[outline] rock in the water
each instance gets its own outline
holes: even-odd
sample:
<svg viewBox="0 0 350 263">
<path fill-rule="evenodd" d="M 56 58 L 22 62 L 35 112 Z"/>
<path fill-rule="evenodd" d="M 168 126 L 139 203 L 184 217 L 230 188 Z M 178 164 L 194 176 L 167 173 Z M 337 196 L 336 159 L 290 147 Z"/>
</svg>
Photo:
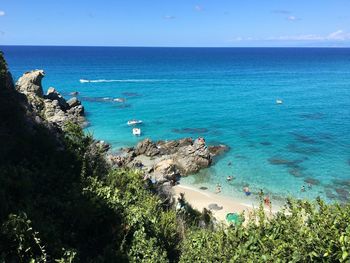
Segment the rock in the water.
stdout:
<svg viewBox="0 0 350 263">
<path fill-rule="evenodd" d="M 213 161 L 212 157 L 217 154 L 223 153 L 228 147 L 221 145 L 213 147 L 213 155 L 209 150 L 203 138 L 199 138 L 194 141 L 191 137 L 177 140 L 152 142 L 150 139 L 146 139 L 138 143 L 135 148 L 131 148 L 121 149 L 121 157 L 111 157 L 111 162 L 120 167 L 135 167 L 134 163 L 139 160 L 143 161 L 144 165 L 142 169 L 145 173 L 155 178 L 159 182 L 161 183 L 174 180 L 178 177 L 196 173 L 201 169 L 209 167 Z"/>
<path fill-rule="evenodd" d="M 67 103 L 69 106 L 70 107 L 75 107 L 81 105 L 81 102 L 75 97 L 72 98 L 67 101 Z"/>
<path fill-rule="evenodd" d="M 160 152 L 155 143 L 153 143 L 150 139 L 146 139 L 137 144 L 135 151 L 136 155 L 140 155 L 143 154 L 150 157 L 158 155 L 159 153 Z"/>
<path fill-rule="evenodd" d="M 225 145 L 219 144 L 221 145 L 209 146 L 208 145 L 208 149 L 211 155 L 212 154 L 214 156 L 221 154 L 229 150 L 229 147 Z"/>
<path fill-rule="evenodd" d="M 16 89 L 20 92 L 26 94 L 33 94 L 37 96 L 42 97 L 43 95 L 43 91 L 41 83 L 41 81 L 45 74 L 43 70 L 35 70 L 33 71 L 27 72 L 20 78 L 19 79 L 16 84 Z"/>
<path fill-rule="evenodd" d="M 198 172 L 201 168 L 206 168 L 212 163 L 212 158 L 206 145 L 204 141 L 198 139 L 191 145 L 180 147 L 179 150 L 174 155 L 174 160 L 182 174 L 185 175 Z"/>
<path fill-rule="evenodd" d="M 70 122 L 78 124 L 82 126 L 86 124 L 86 121 L 84 117 L 84 108 L 76 98 L 72 98 L 68 103 L 56 89 L 51 87 L 48 90 L 46 95 L 43 95 L 43 91 L 41 81 L 45 74 L 43 70 L 35 70 L 24 74 L 18 81 L 16 84 L 16 89 L 20 92 L 26 95 L 28 101 L 37 115 L 42 116 L 46 119 L 46 121 L 54 125 L 58 125 L 59 127 L 63 127 L 65 123 Z"/>
<path fill-rule="evenodd" d="M 66 101 L 60 93 L 56 91 L 56 89 L 52 87 L 50 87 L 47 92 L 47 95 L 44 96 L 45 99 L 48 99 L 54 102 L 55 101 L 57 101 L 58 103 L 57 107 L 58 105 L 62 110 L 66 110 L 70 107 L 69 106 Z M 57 104 L 56 102 L 54 103 Z"/>
</svg>

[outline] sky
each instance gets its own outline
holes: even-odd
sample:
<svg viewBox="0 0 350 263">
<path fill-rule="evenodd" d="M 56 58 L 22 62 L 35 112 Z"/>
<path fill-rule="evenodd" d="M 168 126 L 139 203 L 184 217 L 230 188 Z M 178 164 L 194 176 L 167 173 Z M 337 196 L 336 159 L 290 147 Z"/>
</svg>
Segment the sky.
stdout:
<svg viewBox="0 0 350 263">
<path fill-rule="evenodd" d="M 310 47 L 314 46 L 325 47 L 350 47 L 350 0 L 197 0 L 82 0 L 0 0 L 0 45 L 50 45 L 95 46 L 159 46 L 192 47 Z"/>
</svg>

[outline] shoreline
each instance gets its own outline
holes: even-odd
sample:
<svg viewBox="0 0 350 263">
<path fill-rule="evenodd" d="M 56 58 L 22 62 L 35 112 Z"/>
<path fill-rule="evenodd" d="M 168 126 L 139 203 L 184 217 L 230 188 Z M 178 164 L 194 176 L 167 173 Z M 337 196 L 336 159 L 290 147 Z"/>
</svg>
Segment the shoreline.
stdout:
<svg viewBox="0 0 350 263">
<path fill-rule="evenodd" d="M 227 196 L 220 194 L 216 194 L 211 192 L 207 190 L 202 190 L 189 185 L 179 184 L 172 187 L 172 192 L 174 197 L 177 198 L 180 196 L 180 193 L 184 193 L 184 197 L 187 202 L 194 208 L 201 212 L 205 208 L 211 211 L 214 217 L 219 221 L 226 223 L 226 215 L 229 213 L 240 213 L 244 212 L 246 215 L 259 207 L 259 203 L 256 202 L 256 200 L 246 200 L 252 204 L 246 203 L 242 200 L 231 198 Z M 272 212 L 273 214 L 278 212 L 281 207 L 277 205 L 274 205 L 271 210 L 265 206 L 264 210 L 269 213 Z M 211 204 L 216 204 L 220 207 L 223 209 L 217 210 L 213 210 L 208 207 Z"/>
</svg>

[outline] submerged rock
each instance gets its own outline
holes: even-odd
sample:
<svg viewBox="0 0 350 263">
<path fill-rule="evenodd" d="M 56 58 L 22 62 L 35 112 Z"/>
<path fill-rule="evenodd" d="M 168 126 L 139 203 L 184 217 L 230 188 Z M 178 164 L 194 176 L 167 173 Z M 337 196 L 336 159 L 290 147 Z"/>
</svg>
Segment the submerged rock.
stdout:
<svg viewBox="0 0 350 263">
<path fill-rule="evenodd" d="M 320 183 L 320 181 L 318 179 L 312 178 L 309 177 L 309 178 L 304 179 L 304 182 L 312 185 L 319 185 Z"/>
<path fill-rule="evenodd" d="M 229 149 L 229 147 L 225 145 L 221 144 L 220 145 L 210 146 L 208 146 L 208 149 L 210 153 L 211 154 L 215 156 L 223 153 L 228 151 Z"/>
</svg>

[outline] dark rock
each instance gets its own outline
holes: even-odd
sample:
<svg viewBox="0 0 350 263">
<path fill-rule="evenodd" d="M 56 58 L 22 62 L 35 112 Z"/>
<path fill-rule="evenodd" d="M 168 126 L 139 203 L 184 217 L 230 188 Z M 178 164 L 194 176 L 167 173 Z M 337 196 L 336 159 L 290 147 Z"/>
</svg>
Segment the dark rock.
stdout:
<svg viewBox="0 0 350 263">
<path fill-rule="evenodd" d="M 124 96 L 131 97 L 136 97 L 141 96 L 141 94 L 134 92 L 124 92 L 122 93 Z"/>
<path fill-rule="evenodd" d="M 75 107 L 81 105 L 81 102 L 75 97 L 72 98 L 67 101 L 67 105 L 68 104 L 70 108 Z"/>
<path fill-rule="evenodd" d="M 343 188 L 336 188 L 335 191 L 336 191 L 338 195 L 340 200 L 344 202 L 347 202 L 349 199 L 350 195 L 349 191 Z"/>
<path fill-rule="evenodd" d="M 69 106 L 66 101 L 61 95 L 60 93 L 55 90 L 55 88 L 51 87 L 50 87 L 47 92 L 47 94 L 43 97 L 46 99 L 53 101 L 58 101 L 54 103 L 57 104 L 54 106 L 58 107 L 59 106 L 61 110 L 66 110 L 70 107 Z"/>
<path fill-rule="evenodd" d="M 326 189 L 325 192 L 327 197 L 332 200 L 335 199 L 336 199 L 337 196 L 329 189 Z"/>
<path fill-rule="evenodd" d="M 319 185 L 320 183 L 321 182 L 317 179 L 312 178 L 308 177 L 310 178 L 306 178 L 305 177 L 304 182 L 312 185 Z"/>
<path fill-rule="evenodd" d="M 272 143 L 267 141 L 263 142 L 260 142 L 260 144 L 264 146 L 268 146 L 272 145 Z"/>
<path fill-rule="evenodd" d="M 313 120 L 319 120 L 324 118 L 325 116 L 325 114 L 317 112 L 318 113 L 311 113 L 301 114 L 300 117 L 303 118 Z"/>
<path fill-rule="evenodd" d="M 220 145 L 210 146 L 208 146 L 208 149 L 210 153 L 212 156 L 216 156 L 223 153 L 228 151 L 229 149 L 229 147 L 225 145 L 221 144 Z"/>
<path fill-rule="evenodd" d="M 158 155 L 160 152 L 155 143 L 154 143 L 149 139 L 145 139 L 137 144 L 135 151 L 136 155 L 141 155 L 143 154 L 150 157 Z"/>
<path fill-rule="evenodd" d="M 296 177 L 302 177 L 303 175 L 301 171 L 299 170 L 301 169 L 294 168 L 289 170 L 288 169 L 289 174 L 290 174 Z"/>
<path fill-rule="evenodd" d="M 303 143 L 311 144 L 315 144 L 318 142 L 316 141 L 310 137 L 305 135 L 296 133 L 292 133 L 298 141 L 302 142 Z"/>
</svg>

